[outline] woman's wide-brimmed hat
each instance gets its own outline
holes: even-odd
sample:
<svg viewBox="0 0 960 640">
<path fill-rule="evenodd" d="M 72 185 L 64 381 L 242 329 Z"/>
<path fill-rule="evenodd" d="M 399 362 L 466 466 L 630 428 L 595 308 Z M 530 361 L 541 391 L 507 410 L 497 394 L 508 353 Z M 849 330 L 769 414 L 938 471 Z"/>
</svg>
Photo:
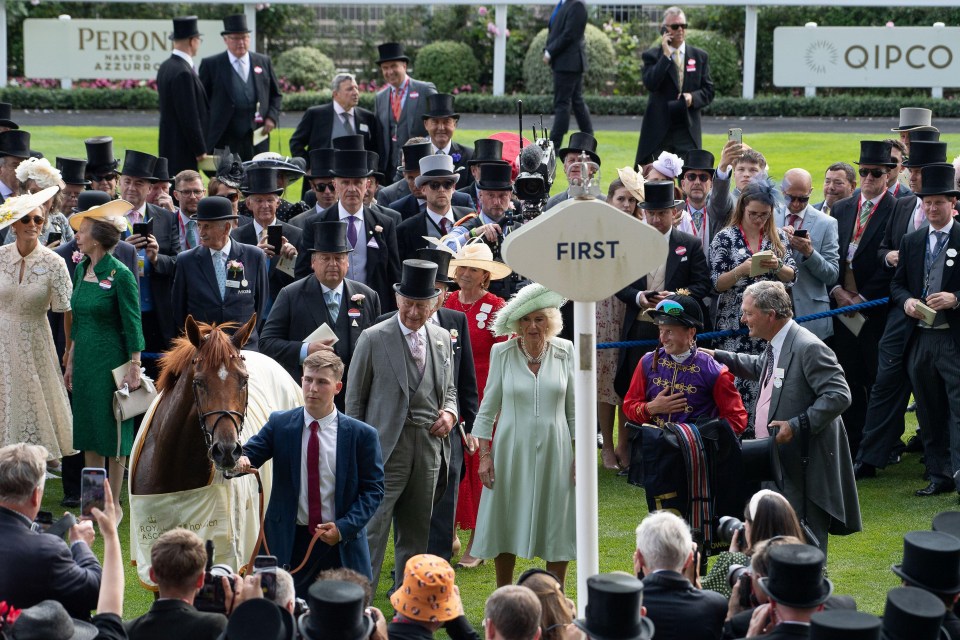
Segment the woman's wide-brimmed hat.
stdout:
<svg viewBox="0 0 960 640">
<path fill-rule="evenodd" d="M 40 207 L 53 197 L 59 191 L 59 187 L 53 186 L 42 190 L 34 194 L 29 194 L 8 198 L 0 207 L 0 229 L 4 229 L 34 210 Z"/>
<path fill-rule="evenodd" d="M 399 615 L 414 620 L 428 622 L 445 622 L 459 617 L 462 606 L 458 592 L 455 587 L 455 573 L 448 562 L 437 556 L 426 554 L 412 556 L 407 562 L 403 574 L 403 582 L 390 598 L 391 603 Z"/>
<path fill-rule="evenodd" d="M 617 169 L 618 175 L 625 188 L 636 198 L 638 203 L 645 202 L 645 182 L 642 174 L 635 171 L 630 166 Z"/>
<path fill-rule="evenodd" d="M 516 333 L 520 318 L 539 309 L 552 308 L 559 308 L 567 301 L 562 295 L 553 291 L 538 283 L 531 283 L 520 289 L 497 313 L 493 321 L 492 330 L 495 336 L 509 336 Z"/>
<path fill-rule="evenodd" d="M 94 191 L 86 191 L 78 195 L 78 212 L 69 218 L 70 225 L 75 231 L 79 229 L 84 219 L 102 220 L 108 218 L 121 218 L 134 207 L 130 203 L 121 199 L 113 200 L 106 192 Z M 102 193 L 103 196 L 97 195 Z"/>
<path fill-rule="evenodd" d="M 307 168 L 307 163 L 306 159 L 295 157 L 287 157 L 275 152 L 265 152 L 255 155 L 252 160 L 244 163 L 244 169 L 247 171 L 254 168 L 270 168 L 275 169 L 280 177 L 284 178 L 289 183 L 299 179 L 305 175 Z"/>
<path fill-rule="evenodd" d="M 449 276 L 454 278 L 457 267 L 472 267 L 486 271 L 490 274 L 491 280 L 499 280 L 508 276 L 512 273 L 512 269 L 504 263 L 494 260 L 492 250 L 481 238 L 475 238 L 458 250 L 450 262 L 449 269 Z"/>
</svg>

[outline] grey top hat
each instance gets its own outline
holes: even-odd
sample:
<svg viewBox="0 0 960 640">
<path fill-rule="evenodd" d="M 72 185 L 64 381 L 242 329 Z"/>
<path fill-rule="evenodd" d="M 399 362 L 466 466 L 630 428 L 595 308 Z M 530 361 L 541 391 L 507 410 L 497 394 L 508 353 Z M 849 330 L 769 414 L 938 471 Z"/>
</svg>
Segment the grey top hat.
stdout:
<svg viewBox="0 0 960 640">
<path fill-rule="evenodd" d="M 924 108 L 905 107 L 900 109 L 899 118 L 899 125 L 891 130 L 896 132 L 907 131 L 923 127 L 932 127 L 932 110 Z"/>
<path fill-rule="evenodd" d="M 415 183 L 418 188 L 425 183 L 438 178 L 447 178 L 455 180 L 459 178 L 458 174 L 454 171 L 453 161 L 450 155 L 443 154 L 423 156 L 420 161 L 420 175 L 415 179 Z"/>
</svg>

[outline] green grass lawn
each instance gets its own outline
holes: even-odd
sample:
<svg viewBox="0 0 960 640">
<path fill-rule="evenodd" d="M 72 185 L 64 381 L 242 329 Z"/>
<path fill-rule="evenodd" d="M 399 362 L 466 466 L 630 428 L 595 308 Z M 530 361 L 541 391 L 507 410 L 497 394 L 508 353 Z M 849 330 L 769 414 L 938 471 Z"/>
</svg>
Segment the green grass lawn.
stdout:
<svg viewBox="0 0 960 640">
<path fill-rule="evenodd" d="M 902 535 L 909 530 L 928 529 L 935 513 L 958 507 L 955 493 L 924 499 L 913 497 L 913 492 L 924 485 L 917 455 L 906 455 L 902 463 L 882 472 L 879 478 L 862 482 L 859 491 L 865 532 L 846 537 L 834 537 L 830 543 L 829 573 L 838 593 L 854 595 L 862 609 L 879 615 L 882 611 L 886 590 L 899 583 L 889 567 L 901 559 Z M 824 167 L 837 160 L 854 161 L 858 156 L 860 139 L 880 139 L 887 134 L 881 132 L 870 134 L 822 134 L 815 136 L 805 133 L 745 135 L 745 142 L 764 152 L 776 178 L 790 167 L 805 167 L 814 174 L 814 202 L 818 201 Z M 644 492 L 600 467 L 599 545 L 601 571 L 631 570 L 635 528 L 646 512 Z M 101 129 L 89 127 L 43 127 L 31 129 L 32 145 L 52 159 L 53 155 L 84 157 L 83 138 L 106 133 Z M 457 579 L 469 618 L 476 627 L 480 624 L 484 602 L 495 586 L 493 565 L 489 562 L 477 569 L 460 571 Z M 635 154 L 637 135 L 618 132 L 600 132 L 598 136 L 603 165 L 603 185 L 616 177 L 616 168 L 631 165 Z M 155 128 L 119 128 L 109 132 L 115 137 L 115 154 L 120 158 L 127 147 L 155 153 L 157 148 Z M 136 617 L 148 609 L 153 596 L 140 588 L 134 568 L 128 567 L 124 617 Z M 62 491 L 59 481 L 49 481 L 44 500 L 44 509 L 58 512 Z M 393 551 L 389 550 L 376 604 L 389 613 L 390 608 L 385 596 Z M 716 135 L 704 137 L 706 147 L 718 154 L 725 137 Z M 469 142 L 493 131 L 460 131 L 458 140 Z M 576 568 L 573 562 L 567 580 L 567 592 L 576 597 Z M 125 522 L 120 533 L 124 548 L 128 550 L 129 530 Z M 960 144 L 960 135 L 945 135 L 941 138 L 951 144 Z M 292 128 L 280 130 L 284 151 Z M 517 564 L 517 574 L 534 563 L 520 560 Z M 555 191 L 564 188 L 565 180 L 559 175 Z M 910 414 L 908 433 L 913 433 L 916 423 Z M 468 536 L 460 535 L 464 545 Z M 98 538 L 97 551 L 102 551 Z"/>
</svg>

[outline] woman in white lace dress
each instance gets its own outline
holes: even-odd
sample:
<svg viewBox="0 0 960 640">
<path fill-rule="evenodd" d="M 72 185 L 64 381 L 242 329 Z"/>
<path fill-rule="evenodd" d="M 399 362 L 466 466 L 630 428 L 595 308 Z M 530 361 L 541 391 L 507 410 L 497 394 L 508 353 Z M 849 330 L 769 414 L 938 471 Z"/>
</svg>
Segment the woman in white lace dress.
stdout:
<svg viewBox="0 0 960 640">
<path fill-rule="evenodd" d="M 72 414 L 47 316 L 48 309 L 61 314 L 70 311 L 72 284 L 65 262 L 55 253 L 40 244 L 39 237 L 45 223 L 44 204 L 58 192 L 55 186 L 36 193 L 12 198 L 0 205 L 0 229 L 10 226 L 16 233 L 16 242 L 0 247 L 0 446 L 23 442 L 45 446 L 52 461 L 74 453 L 72 445 Z"/>
</svg>

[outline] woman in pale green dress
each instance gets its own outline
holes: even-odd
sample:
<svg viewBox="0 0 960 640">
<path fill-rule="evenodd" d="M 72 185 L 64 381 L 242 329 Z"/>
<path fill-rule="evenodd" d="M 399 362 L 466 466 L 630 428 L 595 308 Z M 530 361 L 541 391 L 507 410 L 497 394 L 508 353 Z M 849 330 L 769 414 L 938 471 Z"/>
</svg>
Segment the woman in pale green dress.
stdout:
<svg viewBox="0 0 960 640">
<path fill-rule="evenodd" d="M 546 559 L 546 568 L 564 582 L 569 560 L 575 559 L 576 547 L 573 438 L 575 413 L 573 376 L 574 354 L 572 342 L 556 337 L 562 327 L 559 308 L 565 299 L 541 285 L 532 283 L 519 291 L 496 315 L 493 330 L 496 335 L 517 336 L 492 347 L 489 375 L 473 433 L 480 441 L 479 475 L 483 484 L 473 556 L 494 559 L 498 587 L 512 584 L 516 556 Z M 496 423 L 496 446 L 491 450 L 494 423 Z"/>
</svg>

